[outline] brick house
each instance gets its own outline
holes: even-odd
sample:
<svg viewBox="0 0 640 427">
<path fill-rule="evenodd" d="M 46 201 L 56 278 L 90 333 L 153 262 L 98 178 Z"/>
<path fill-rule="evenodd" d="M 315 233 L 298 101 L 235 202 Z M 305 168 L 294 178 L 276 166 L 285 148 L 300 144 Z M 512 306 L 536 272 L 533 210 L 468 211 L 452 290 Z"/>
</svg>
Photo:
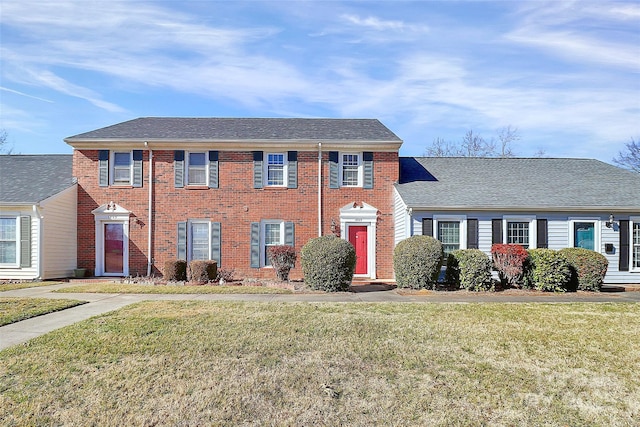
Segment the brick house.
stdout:
<svg viewBox="0 0 640 427">
<path fill-rule="evenodd" d="M 234 269 L 238 277 L 271 278 L 275 275 L 265 255 L 267 246 L 290 243 L 298 252 L 310 238 L 333 233 L 353 243 L 357 253 L 356 277 L 393 278 L 392 254 L 394 245 L 394 185 L 398 180 L 401 139 L 378 121 L 371 119 L 150 118 L 136 119 L 66 138 L 65 142 L 74 148 L 73 175 L 78 179 L 78 267 L 94 270 L 96 276 L 117 276 L 159 274 L 166 260 L 185 259 L 215 259 L 221 268 Z M 291 272 L 291 278 L 302 278 L 300 263 Z"/>
</svg>

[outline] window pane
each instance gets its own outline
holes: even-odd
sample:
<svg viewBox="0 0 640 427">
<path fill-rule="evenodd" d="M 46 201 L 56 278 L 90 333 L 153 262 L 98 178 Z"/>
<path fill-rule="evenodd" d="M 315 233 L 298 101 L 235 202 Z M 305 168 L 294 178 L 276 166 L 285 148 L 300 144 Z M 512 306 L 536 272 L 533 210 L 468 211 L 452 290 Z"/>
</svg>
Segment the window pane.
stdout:
<svg viewBox="0 0 640 427">
<path fill-rule="evenodd" d="M 130 170 L 128 167 L 124 168 L 120 167 L 114 167 L 114 182 L 117 183 L 129 183 L 130 179 Z"/>
<path fill-rule="evenodd" d="M 209 260 L 209 223 L 191 223 L 191 247 L 192 251 L 191 256 L 192 260 Z"/>
<path fill-rule="evenodd" d="M 447 255 L 460 248 L 460 223 L 456 221 L 438 221 L 438 240 L 443 244 L 443 248 L 446 256 Z"/>
<path fill-rule="evenodd" d="M 507 244 L 517 244 L 521 245 L 525 248 L 529 247 L 529 222 L 507 222 Z"/>
<path fill-rule="evenodd" d="M 11 240 L 16 241 L 17 220 L 14 218 L 0 218 L 0 241 Z"/>
<path fill-rule="evenodd" d="M 206 172 L 204 169 L 192 167 L 189 167 L 189 177 L 188 184 L 193 185 L 206 185 Z"/>
<path fill-rule="evenodd" d="M 279 186 L 284 185 L 284 154 L 272 154 L 267 154 L 267 185 L 274 186 Z"/>
<path fill-rule="evenodd" d="M 359 186 L 358 177 L 359 155 L 355 154 L 342 154 L 342 186 Z"/>
<path fill-rule="evenodd" d="M 634 221 L 633 225 L 632 236 L 632 241 L 633 249 L 632 247 L 633 255 L 632 262 L 633 268 L 640 268 L 640 223 L 635 223 Z"/>
<path fill-rule="evenodd" d="M 205 153 L 189 153 L 189 165 L 194 166 L 205 166 L 206 164 L 206 160 Z"/>
<path fill-rule="evenodd" d="M 591 250 L 595 250 L 594 238 L 595 234 L 595 224 L 592 222 L 574 222 L 574 247 L 582 248 Z"/>
<path fill-rule="evenodd" d="M 265 266 L 270 266 L 271 264 L 267 254 L 268 247 L 282 244 L 281 235 L 281 223 L 266 223 L 265 226 L 264 254 Z"/>
<path fill-rule="evenodd" d="M 118 166 L 127 167 L 127 169 L 130 165 L 130 153 L 126 152 L 121 152 L 123 153 L 114 153 L 114 166 Z"/>
<path fill-rule="evenodd" d="M 16 242 L 6 241 L 0 241 L 0 264 L 16 264 L 17 260 Z"/>
</svg>

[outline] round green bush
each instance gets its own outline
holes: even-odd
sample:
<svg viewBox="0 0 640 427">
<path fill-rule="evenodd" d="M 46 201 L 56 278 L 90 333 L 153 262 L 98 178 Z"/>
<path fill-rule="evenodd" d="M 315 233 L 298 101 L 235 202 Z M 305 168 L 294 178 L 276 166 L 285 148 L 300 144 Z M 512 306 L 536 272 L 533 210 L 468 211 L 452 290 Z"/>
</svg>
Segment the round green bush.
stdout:
<svg viewBox="0 0 640 427">
<path fill-rule="evenodd" d="M 398 243 L 394 250 L 393 259 L 394 268 L 397 286 L 401 288 L 426 289 L 435 289 L 437 284 L 437 279 L 439 275 L 443 257 L 443 251 L 442 244 L 436 239 L 429 236 L 417 235 L 408 238 Z"/>
<path fill-rule="evenodd" d="M 483 252 L 477 249 L 455 250 L 448 256 L 446 272 L 446 281 L 449 286 L 456 289 L 461 288 L 474 291 L 484 291 L 494 289 L 491 273 L 492 265 L 492 260 Z"/>
<path fill-rule="evenodd" d="M 532 288 L 543 291 L 564 292 L 569 288 L 571 280 L 571 269 L 568 261 L 559 251 L 548 249 L 530 249 L 525 274 L 525 287 Z"/>
<path fill-rule="evenodd" d="M 333 235 L 328 235 L 309 240 L 302 248 L 300 252 L 300 256 L 303 272 L 305 282 L 313 289 L 331 292 L 344 291 L 348 289 L 352 280 L 356 261 L 356 256 L 354 247 L 347 241 L 339 238 Z"/>
<path fill-rule="evenodd" d="M 576 289 L 590 291 L 600 291 L 608 268 L 609 262 L 605 256 L 594 251 L 582 248 L 565 248 L 560 251 L 567 259 L 573 271 L 572 284 Z"/>
</svg>

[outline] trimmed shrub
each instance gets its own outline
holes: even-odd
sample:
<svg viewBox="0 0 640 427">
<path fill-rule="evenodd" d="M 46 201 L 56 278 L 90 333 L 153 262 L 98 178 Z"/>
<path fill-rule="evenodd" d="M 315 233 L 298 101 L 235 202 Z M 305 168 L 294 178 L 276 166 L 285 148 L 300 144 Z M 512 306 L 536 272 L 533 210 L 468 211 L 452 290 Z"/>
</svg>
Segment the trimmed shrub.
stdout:
<svg viewBox="0 0 640 427">
<path fill-rule="evenodd" d="M 288 281 L 290 271 L 294 266 L 297 258 L 295 250 L 292 246 L 286 245 L 269 246 L 267 250 L 267 255 L 276 273 L 278 280 L 283 281 Z"/>
<path fill-rule="evenodd" d="M 217 273 L 215 279 L 215 281 L 221 284 L 227 283 L 228 282 L 232 282 L 234 279 L 235 270 L 231 269 L 217 268 Z"/>
<path fill-rule="evenodd" d="M 559 251 L 548 249 L 532 249 L 528 251 L 529 253 L 529 258 L 526 265 L 525 283 L 526 287 L 533 288 L 542 291 L 565 292 L 569 287 L 571 279 L 571 269 L 568 261 Z"/>
<path fill-rule="evenodd" d="M 356 259 L 355 249 L 349 242 L 334 235 L 326 235 L 309 240 L 301 249 L 300 256 L 304 277 L 304 281 L 313 289 L 331 292 L 346 291 L 349 287 L 352 280 L 355 267 Z"/>
<path fill-rule="evenodd" d="M 430 236 L 416 235 L 399 242 L 394 251 L 393 260 L 397 286 L 401 288 L 426 289 L 435 289 L 437 285 L 437 281 L 442 263 L 443 257 L 443 251 L 442 244 L 436 239 Z"/>
<path fill-rule="evenodd" d="M 497 271 L 503 286 L 519 287 L 523 286 L 524 266 L 528 256 L 527 250 L 520 245 L 510 244 L 494 244 L 491 248 L 493 266 Z"/>
<path fill-rule="evenodd" d="M 164 267 L 163 276 L 166 281 L 187 281 L 187 262 L 184 260 L 169 260 L 164 263 Z"/>
<path fill-rule="evenodd" d="M 600 291 L 609 265 L 607 258 L 603 255 L 594 251 L 582 248 L 565 248 L 560 250 L 571 266 L 573 275 L 572 280 L 572 285 L 574 289 L 590 291 Z"/>
<path fill-rule="evenodd" d="M 492 263 L 490 258 L 483 252 L 477 249 L 455 250 L 448 256 L 446 272 L 446 281 L 448 285 L 457 289 L 461 288 L 474 291 L 484 291 L 493 289 L 493 283 L 491 273 Z"/>
<path fill-rule="evenodd" d="M 216 279 L 217 275 L 217 262 L 212 260 L 194 260 L 189 263 L 190 271 L 190 281 L 194 283 L 199 283 L 203 284 Z"/>
</svg>

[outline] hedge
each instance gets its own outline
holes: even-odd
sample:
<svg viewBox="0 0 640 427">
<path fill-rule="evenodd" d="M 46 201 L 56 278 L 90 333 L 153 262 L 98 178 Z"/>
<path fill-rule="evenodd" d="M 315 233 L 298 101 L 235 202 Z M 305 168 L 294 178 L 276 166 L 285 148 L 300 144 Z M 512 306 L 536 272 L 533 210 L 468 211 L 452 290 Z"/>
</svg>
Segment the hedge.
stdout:
<svg viewBox="0 0 640 427">
<path fill-rule="evenodd" d="M 564 292 L 569 288 L 571 280 L 571 269 L 568 260 L 558 251 L 550 249 L 529 249 L 529 258 L 526 264 L 525 287 L 532 288 L 543 291 Z"/>
<path fill-rule="evenodd" d="M 167 281 L 187 281 L 187 261 L 183 260 L 169 260 L 164 263 L 163 277 Z"/>
<path fill-rule="evenodd" d="M 494 288 L 491 274 L 492 262 L 490 258 L 483 252 L 477 249 L 455 250 L 447 257 L 446 281 L 449 286 L 456 289 L 461 288 L 474 291 L 490 290 Z"/>
<path fill-rule="evenodd" d="M 393 260 L 397 286 L 401 288 L 426 289 L 435 289 L 437 285 L 437 281 L 442 263 L 443 257 L 443 251 L 442 244 L 436 239 L 430 236 L 416 235 L 399 242 L 394 251 Z"/>
<path fill-rule="evenodd" d="M 300 252 L 300 256 L 305 283 L 309 285 L 312 289 L 321 290 L 332 292 L 348 290 L 352 280 L 356 261 L 356 256 L 354 247 L 349 242 L 334 235 L 326 235 L 309 240 L 302 248 Z"/>
<path fill-rule="evenodd" d="M 580 248 L 565 248 L 560 251 L 568 261 L 572 269 L 573 276 L 572 279 L 572 285 L 575 289 L 590 291 L 600 291 L 609 265 L 607 258 L 601 254 L 591 250 Z"/>
<path fill-rule="evenodd" d="M 189 263 L 190 271 L 190 281 L 194 283 L 204 284 L 215 280 L 217 276 L 217 262 L 212 260 L 194 260 Z"/>
</svg>

